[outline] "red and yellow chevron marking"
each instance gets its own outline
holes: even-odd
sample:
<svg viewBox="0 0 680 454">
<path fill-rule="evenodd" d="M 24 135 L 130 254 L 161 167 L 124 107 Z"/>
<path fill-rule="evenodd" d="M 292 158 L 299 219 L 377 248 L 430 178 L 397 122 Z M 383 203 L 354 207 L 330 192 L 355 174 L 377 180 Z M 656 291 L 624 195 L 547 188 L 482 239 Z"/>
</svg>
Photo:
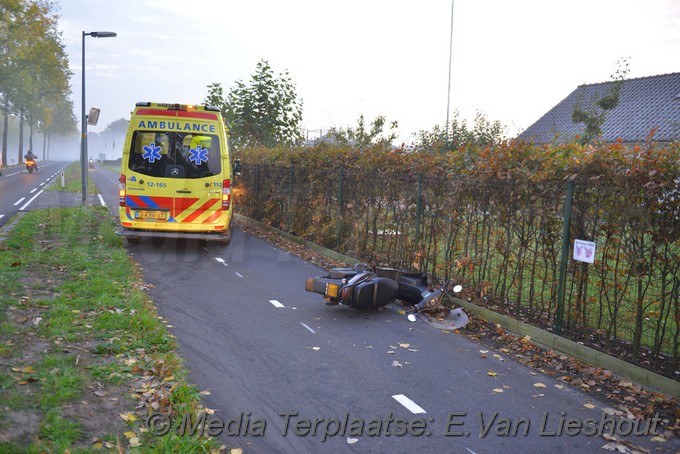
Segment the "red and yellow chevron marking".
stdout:
<svg viewBox="0 0 680 454">
<path fill-rule="evenodd" d="M 206 212 L 210 210 L 213 212 L 215 211 L 214 206 L 218 203 L 217 211 L 218 215 L 221 214 L 221 199 L 217 198 L 209 199 L 193 210 L 191 207 L 197 202 L 199 203 L 203 200 L 197 199 L 180 198 L 182 199 L 176 199 L 175 208 L 180 214 L 176 217 L 179 222 L 188 222 L 186 223 L 194 222 Z M 187 202 L 190 200 L 194 201 L 189 204 L 185 210 L 180 211 L 180 207 L 184 205 L 179 201 Z M 179 216 L 183 215 L 187 215 L 181 220 Z M 201 222 L 205 223 L 210 221 L 203 219 Z"/>
<path fill-rule="evenodd" d="M 207 199 L 176 197 L 178 198 L 166 197 L 153 197 L 145 196 L 127 195 L 126 200 L 126 212 L 131 220 L 130 210 L 137 208 L 166 209 L 170 211 L 170 216 L 165 222 L 194 223 L 211 223 L 216 221 L 222 215 L 220 198 L 211 198 Z"/>
</svg>

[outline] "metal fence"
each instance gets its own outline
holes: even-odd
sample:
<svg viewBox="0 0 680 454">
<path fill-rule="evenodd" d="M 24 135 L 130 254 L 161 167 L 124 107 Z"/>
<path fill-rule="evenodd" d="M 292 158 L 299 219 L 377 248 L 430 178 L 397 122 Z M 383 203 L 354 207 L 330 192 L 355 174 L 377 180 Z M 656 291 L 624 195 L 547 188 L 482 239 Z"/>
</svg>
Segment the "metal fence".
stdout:
<svg viewBox="0 0 680 454">
<path fill-rule="evenodd" d="M 359 171 L 340 168 L 301 168 L 257 164 L 244 173 L 234 190 L 238 212 L 358 259 L 377 264 L 425 270 L 442 279 L 453 278 L 476 290 L 478 303 L 637 363 L 651 357 L 668 359 L 668 368 L 677 369 L 680 359 L 680 216 L 676 194 L 600 186 L 597 181 L 570 183 L 558 181 L 536 184 L 498 181 L 483 183 L 452 177 L 431 177 L 421 174 Z M 575 238 L 596 243 L 592 264 L 572 259 Z M 573 200 L 568 187 L 573 184 Z"/>
</svg>

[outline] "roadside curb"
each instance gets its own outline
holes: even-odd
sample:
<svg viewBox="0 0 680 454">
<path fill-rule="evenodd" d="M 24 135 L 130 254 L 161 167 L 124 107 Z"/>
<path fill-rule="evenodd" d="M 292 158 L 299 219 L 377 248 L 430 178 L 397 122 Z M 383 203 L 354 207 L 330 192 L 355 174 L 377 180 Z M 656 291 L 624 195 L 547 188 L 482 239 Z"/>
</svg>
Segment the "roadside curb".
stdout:
<svg viewBox="0 0 680 454">
<path fill-rule="evenodd" d="M 0 243 L 4 242 L 19 221 L 25 214 L 27 212 L 20 211 L 7 223 L 0 228 Z"/>
<path fill-rule="evenodd" d="M 675 398 L 680 398 L 680 382 L 671 379 L 630 363 L 611 356 L 579 343 L 570 340 L 541 329 L 454 297 L 453 301 L 470 312 L 486 320 L 500 324 L 504 329 L 521 336 L 530 336 L 534 342 L 563 353 L 596 367 L 601 367 L 623 378 L 628 379 L 650 390 L 660 392 Z M 235 218 L 269 231 L 289 240 L 305 246 L 311 250 L 332 259 L 352 264 L 360 262 L 355 259 L 294 236 L 255 220 L 239 214 L 234 213 Z"/>
</svg>

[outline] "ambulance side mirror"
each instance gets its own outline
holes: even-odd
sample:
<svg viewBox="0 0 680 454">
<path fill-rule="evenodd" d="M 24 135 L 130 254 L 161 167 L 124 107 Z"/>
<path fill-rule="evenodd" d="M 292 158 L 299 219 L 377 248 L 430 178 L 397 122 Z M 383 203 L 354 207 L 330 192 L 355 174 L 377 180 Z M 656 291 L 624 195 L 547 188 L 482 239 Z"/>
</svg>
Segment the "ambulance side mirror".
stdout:
<svg viewBox="0 0 680 454">
<path fill-rule="evenodd" d="M 234 176 L 240 176 L 242 172 L 242 165 L 240 159 L 236 159 L 233 166 L 233 172 Z"/>
</svg>

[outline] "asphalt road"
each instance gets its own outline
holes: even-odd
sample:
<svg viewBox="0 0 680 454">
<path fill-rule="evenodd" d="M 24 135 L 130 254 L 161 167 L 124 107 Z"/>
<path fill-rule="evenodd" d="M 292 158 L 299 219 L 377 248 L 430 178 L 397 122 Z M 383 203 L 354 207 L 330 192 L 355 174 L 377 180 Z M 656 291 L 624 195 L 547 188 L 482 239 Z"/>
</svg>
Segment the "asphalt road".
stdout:
<svg viewBox="0 0 680 454">
<path fill-rule="evenodd" d="M 342 307 L 326 307 L 319 296 L 304 291 L 305 278 L 324 271 L 236 228 L 231 245 L 225 248 L 213 243 L 162 239 L 145 240 L 128 248 L 140 266 L 150 294 L 177 340 L 192 381 L 200 390 L 209 390 L 204 403 L 216 413 L 209 418 L 226 426 L 219 437 L 231 447 L 240 447 L 247 453 L 359 452 L 363 453 L 408 452 L 495 453 L 501 452 L 546 453 L 600 452 L 608 441 L 589 432 L 627 431 L 633 424 L 618 424 L 601 411 L 608 405 L 493 351 L 482 356 L 483 347 L 462 336 L 437 330 L 420 320 L 412 323 L 393 306 L 381 311 L 364 312 Z M 96 166 L 90 173 L 102 196 L 90 197 L 90 204 L 104 203 L 117 217 L 117 174 Z M 633 443 L 653 447 L 648 437 L 634 437 Z M 653 421 L 640 421 L 640 430 Z"/>
<path fill-rule="evenodd" d="M 62 206 L 71 204 L 70 199 L 74 198 L 73 194 L 54 192 L 48 194 L 43 191 L 44 187 L 54 179 L 59 177 L 60 173 L 68 163 L 62 162 L 38 161 L 39 173 L 29 174 L 23 165 L 3 169 L 0 179 L 0 227 L 4 226 L 8 221 L 19 212 L 46 207 L 47 205 Z M 38 204 L 42 204 L 39 208 Z"/>
</svg>

